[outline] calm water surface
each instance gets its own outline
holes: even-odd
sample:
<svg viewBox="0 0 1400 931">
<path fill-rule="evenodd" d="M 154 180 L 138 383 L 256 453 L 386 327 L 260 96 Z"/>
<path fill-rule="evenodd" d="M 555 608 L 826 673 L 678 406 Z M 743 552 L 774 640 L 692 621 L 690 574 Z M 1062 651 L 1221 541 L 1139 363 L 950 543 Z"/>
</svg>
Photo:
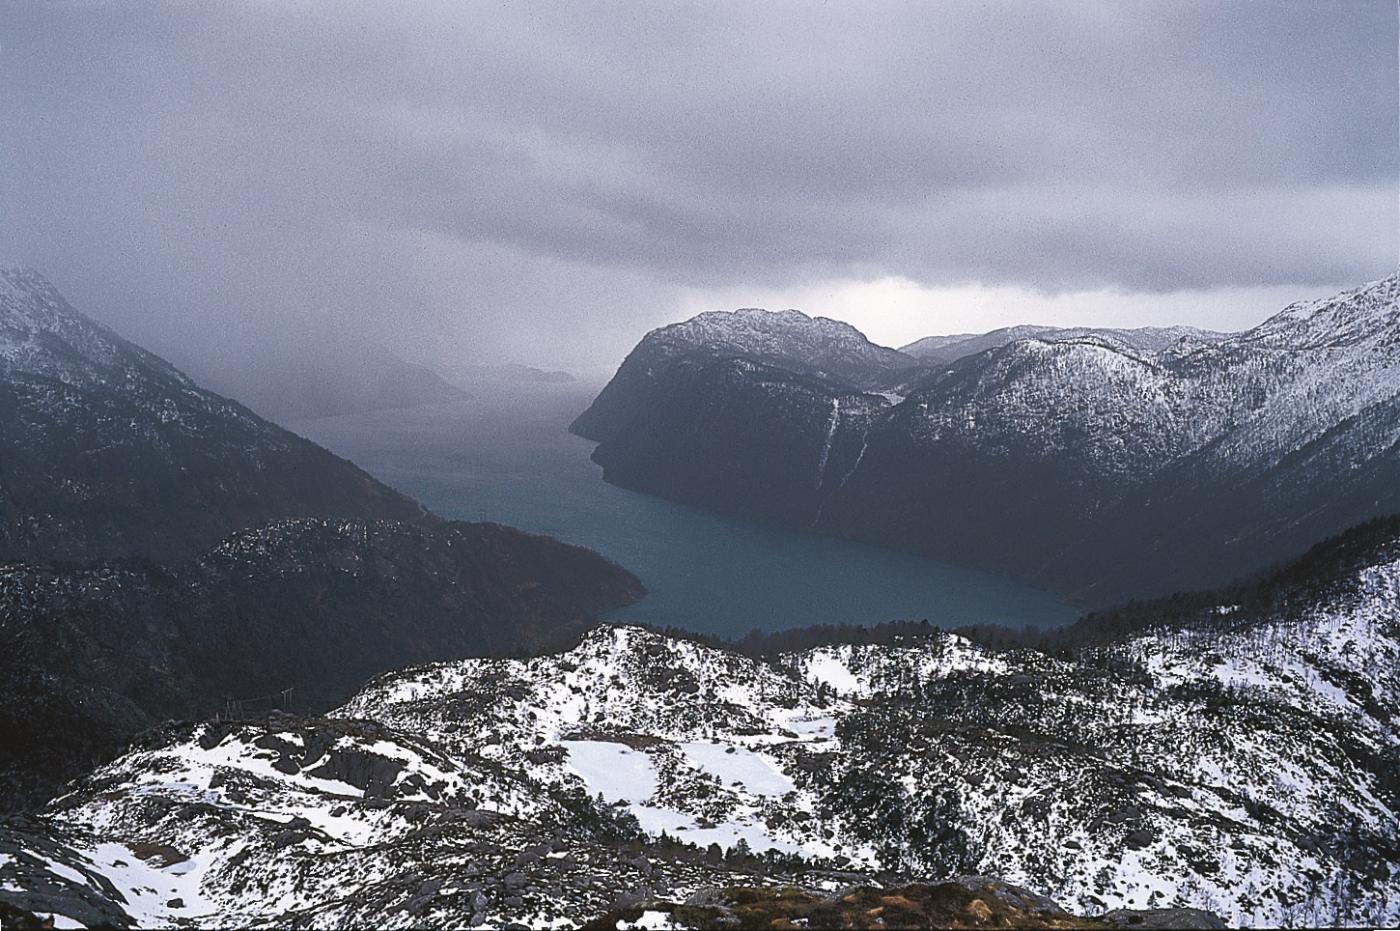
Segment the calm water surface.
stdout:
<svg viewBox="0 0 1400 931">
<path fill-rule="evenodd" d="M 515 384 L 475 388 L 473 400 L 401 410 L 338 416 L 294 423 L 292 427 L 449 518 L 497 521 L 593 548 L 634 572 L 651 592 L 643 601 L 608 616 L 728 636 L 823 623 L 871 624 L 896 619 L 924 619 L 946 625 L 987 622 L 1054 627 L 1074 620 L 1078 611 L 1047 594 L 992 575 L 861 544 L 713 514 L 609 485 L 589 458 L 594 444 L 567 433 L 567 425 L 591 400 L 599 386 Z"/>
</svg>

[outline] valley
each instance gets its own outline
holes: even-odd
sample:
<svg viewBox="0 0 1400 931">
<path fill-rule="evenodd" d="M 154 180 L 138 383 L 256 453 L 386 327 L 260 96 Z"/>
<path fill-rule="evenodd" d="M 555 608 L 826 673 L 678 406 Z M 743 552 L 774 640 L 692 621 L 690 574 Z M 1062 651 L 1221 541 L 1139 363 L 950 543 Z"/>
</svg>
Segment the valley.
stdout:
<svg viewBox="0 0 1400 931">
<path fill-rule="evenodd" d="M 763 445 L 767 467 L 816 442 L 812 487 L 787 482 L 780 471 L 732 471 L 732 482 L 708 487 L 773 519 L 817 501 L 816 516 L 800 529 L 708 513 L 601 482 L 590 459 L 590 443 L 563 430 L 587 386 L 522 378 L 489 402 L 478 398 L 316 419 L 297 428 L 312 440 L 270 424 L 83 317 L 32 274 L 6 276 L 0 362 L 11 399 L 5 495 L 32 519 L 7 526 L 10 560 L 0 570 L 2 801 L 14 814 L 0 827 L 0 917 L 68 926 L 709 927 L 760 917 L 855 922 L 985 924 L 993 915 L 1019 926 L 1394 924 L 1400 899 L 1400 522 L 1365 520 L 1298 557 L 1214 590 L 1137 602 L 1080 616 L 1048 596 L 970 569 L 813 532 L 871 462 L 889 461 L 872 437 L 907 415 L 907 386 L 882 387 L 865 365 L 901 365 L 901 379 L 932 378 L 930 390 L 977 383 L 975 367 L 1029 353 L 1033 367 L 1086 352 L 1101 363 L 1109 336 L 1012 341 L 955 361 L 943 376 L 902 369 L 905 355 L 867 345 L 854 329 L 817 324 L 817 340 L 788 344 L 785 330 L 814 322 L 798 314 L 709 315 L 700 327 L 709 362 L 681 341 L 679 384 L 650 385 L 666 404 L 706 404 L 715 387 L 752 393 L 737 407 L 721 397 L 714 425 L 748 417 L 730 453 Z M 1244 417 L 1251 450 L 1317 442 L 1309 431 L 1342 418 L 1325 432 L 1360 465 L 1346 481 L 1364 487 L 1388 467 L 1392 295 L 1295 309 L 1251 338 L 1285 342 L 1289 393 L 1249 408 L 1289 407 L 1279 421 Z M 605 389 L 582 425 L 607 436 L 591 453 L 606 469 L 635 426 L 636 387 Z M 1102 444 L 1102 434 L 1064 450 L 1075 462 L 1125 474 L 1147 447 L 1181 441 L 1133 428 L 1141 449 Z M 1368 377 L 1310 382 L 1297 334 L 1322 330 L 1339 338 L 1322 346 Z M 50 438 L 54 424 L 86 424 L 62 435 L 104 442 L 102 483 L 88 484 Z M 1141 371 L 1119 384 L 1120 364 L 1070 369 L 1091 380 L 1089 422 L 1103 426 L 1095 392 L 1134 397 Z M 149 499 L 139 477 L 189 472 L 198 494 Z M 1196 364 L 1229 343 L 1218 335 L 1181 335 L 1169 350 Z M 1003 397 L 995 412 L 1013 426 L 1019 409 Z M 206 461 L 229 472 L 202 485 Z"/>
<path fill-rule="evenodd" d="M 0 931 L 835 931 L 915 929 L 1119 931 L 1400 927 L 1400 0 L 1252 3 L 959 0 L 935 3 L 356 2 L 0 0 Z"/>
</svg>

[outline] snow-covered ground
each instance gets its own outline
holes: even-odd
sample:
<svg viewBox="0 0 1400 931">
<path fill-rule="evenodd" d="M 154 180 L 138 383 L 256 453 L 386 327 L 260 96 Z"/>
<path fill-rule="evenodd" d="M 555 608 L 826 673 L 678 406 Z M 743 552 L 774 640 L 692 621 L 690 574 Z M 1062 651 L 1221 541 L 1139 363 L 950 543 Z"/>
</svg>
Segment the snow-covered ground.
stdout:
<svg viewBox="0 0 1400 931">
<path fill-rule="evenodd" d="M 766 661 L 633 627 L 598 627 L 573 650 L 527 659 L 471 659 L 404 670 L 374 680 L 332 717 L 186 727 L 102 769 L 44 816 L 44 833 L 0 832 L 0 898 L 51 886 L 88 905 L 60 913 L 79 922 L 122 913 L 154 927 L 195 919 L 220 924 L 432 923 L 569 925 L 603 911 L 623 881 L 683 894 L 730 873 L 722 851 L 799 855 L 815 867 L 892 871 L 920 877 L 989 873 L 1043 892 L 1082 914 L 1118 907 L 1202 906 L 1242 925 L 1393 924 L 1400 919 L 1400 866 L 1386 855 L 1398 840 L 1393 768 L 1400 754 L 1400 560 L 1390 548 L 1288 618 L 1255 617 L 1226 601 L 1201 611 L 1209 624 L 1160 628 L 1057 659 L 1032 651 L 998 652 L 943 633 L 883 644 L 824 646 Z M 655 845 L 664 837 L 712 851 L 689 861 Z M 617 852 L 627 842 L 643 844 L 646 856 Z"/>
</svg>

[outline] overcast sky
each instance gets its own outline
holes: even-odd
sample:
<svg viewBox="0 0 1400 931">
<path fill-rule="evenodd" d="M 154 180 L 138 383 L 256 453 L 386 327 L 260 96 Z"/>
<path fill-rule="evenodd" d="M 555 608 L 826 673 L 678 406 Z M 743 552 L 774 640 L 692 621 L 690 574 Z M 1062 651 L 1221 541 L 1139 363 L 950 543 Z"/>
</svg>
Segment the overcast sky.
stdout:
<svg viewBox="0 0 1400 931">
<path fill-rule="evenodd" d="M 39 266 L 86 312 L 169 354 L 238 353 L 249 339 L 309 340 L 332 328 L 431 363 L 495 358 L 583 369 L 615 365 L 646 329 L 715 307 L 788 306 L 850 320 L 884 343 L 1021 322 L 1246 327 L 1292 299 L 1323 294 L 1391 273 L 1398 263 L 1396 2 L 1113 2 L 692 4 L 368 3 L 6 3 L 0 10 L 0 259 Z"/>
</svg>

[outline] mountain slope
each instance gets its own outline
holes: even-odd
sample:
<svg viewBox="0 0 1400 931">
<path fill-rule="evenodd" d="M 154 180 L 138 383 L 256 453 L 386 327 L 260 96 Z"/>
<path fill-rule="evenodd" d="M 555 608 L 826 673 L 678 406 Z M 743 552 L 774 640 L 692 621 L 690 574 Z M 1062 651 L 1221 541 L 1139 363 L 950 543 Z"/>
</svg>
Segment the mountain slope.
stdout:
<svg viewBox="0 0 1400 931">
<path fill-rule="evenodd" d="M 13 565 L 0 572 L 0 676 L 6 684 L 0 699 L 0 771 L 6 775 L 0 808 L 20 807 L 47 799 L 57 784 L 116 752 L 131 735 L 166 719 L 199 719 L 230 711 L 287 706 L 320 712 L 343 700 L 366 678 L 397 666 L 451 657 L 500 654 L 563 643 L 593 622 L 593 613 L 640 598 L 643 590 L 634 577 L 590 551 L 497 525 L 451 523 L 429 528 L 385 522 L 337 522 L 299 519 L 238 532 L 192 563 L 173 568 L 136 563 L 69 570 Z"/>
<path fill-rule="evenodd" d="M 853 883 L 897 885 L 978 872 L 1045 893 L 1078 914 L 1103 915 L 1113 909 L 1206 908 L 1241 926 L 1393 925 L 1400 916 L 1400 732 L 1400 542 L 1394 522 L 1363 527 L 1260 586 L 1159 605 L 1160 622 L 1057 653 L 992 649 L 947 632 L 859 646 L 834 643 L 762 660 L 632 627 L 599 627 L 569 651 L 526 659 L 476 659 L 411 668 L 377 678 L 328 720 L 288 718 L 167 728 L 93 776 L 35 820 L 0 833 L 0 901 L 79 917 L 115 909 L 154 925 L 184 919 L 219 925 L 577 925 L 613 906 L 629 921 L 652 898 L 692 906 L 691 920 L 767 899 L 733 887 L 796 885 L 808 906 Z"/>
<path fill-rule="evenodd" d="M 494 525 L 449 524 L 325 450 L 198 386 L 172 366 L 75 312 L 49 283 L 31 271 L 0 272 L 0 679 L 0 810 L 42 803 L 60 783 L 119 751 L 129 736 L 163 719 L 211 717 L 231 702 L 273 694 L 278 702 L 319 712 L 344 699 L 364 678 L 405 663 L 542 647 L 579 632 L 599 610 L 636 600 L 643 592 L 635 577 L 591 552 Z"/>
<path fill-rule="evenodd" d="M 1400 275 L 1324 300 L 1291 306 L 1254 330 L 1232 335 L 1156 331 L 1005 331 L 1012 340 L 937 366 L 912 367 L 877 357 L 856 382 L 789 363 L 807 343 L 775 337 L 743 353 L 715 338 L 689 349 L 675 337 L 645 339 L 574 429 L 600 441 L 594 455 L 608 481 L 683 501 L 880 543 L 1002 572 L 1092 605 L 1217 584 L 1301 553 L 1311 542 L 1373 516 L 1400 511 Z M 772 314 L 770 331 L 789 325 Z"/>
<path fill-rule="evenodd" d="M 252 414 L 246 408 L 202 389 L 163 360 L 131 344 L 73 310 L 53 286 L 32 270 L 0 270 L 0 561 L 144 556 L 162 560 L 183 559 L 212 546 L 231 531 L 282 517 L 365 518 L 407 521 L 432 520 L 418 504 L 377 482 L 345 460 Z"/>
<path fill-rule="evenodd" d="M 1159 352 L 1183 341 L 1201 344 L 1213 342 L 1226 338 L 1226 334 L 1184 326 L 1134 328 L 1130 329 L 1020 325 L 995 330 L 980 334 L 965 334 L 926 337 L 900 348 L 900 352 L 931 365 L 945 365 L 959 359 L 1025 339 L 1056 341 L 1096 337 L 1116 341 L 1136 351 Z"/>
</svg>

